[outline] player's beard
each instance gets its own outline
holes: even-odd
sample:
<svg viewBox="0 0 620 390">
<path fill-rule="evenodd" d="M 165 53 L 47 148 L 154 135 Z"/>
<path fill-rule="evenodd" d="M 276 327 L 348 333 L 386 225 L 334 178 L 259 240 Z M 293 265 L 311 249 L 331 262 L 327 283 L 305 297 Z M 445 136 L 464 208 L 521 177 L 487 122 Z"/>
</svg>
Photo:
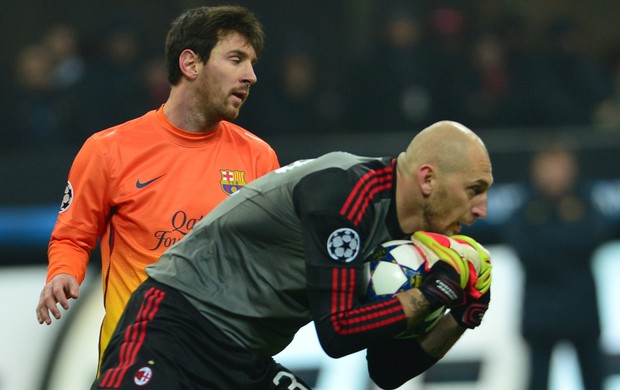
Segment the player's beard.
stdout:
<svg viewBox="0 0 620 390">
<path fill-rule="evenodd" d="M 209 118 L 213 121 L 227 120 L 230 121 L 237 118 L 244 103 L 247 98 L 241 102 L 234 102 L 233 99 L 236 99 L 233 94 L 240 88 L 234 89 L 224 90 L 219 81 L 213 78 L 214 76 L 207 75 L 201 86 L 203 92 L 199 98 L 203 107 L 205 107 L 205 117 Z M 247 92 L 249 95 L 249 90 Z"/>
<path fill-rule="evenodd" d="M 236 98 L 231 93 L 227 93 L 221 92 L 219 96 L 214 96 L 211 108 L 212 114 L 214 117 L 218 117 L 221 120 L 232 120 L 237 118 L 240 112 L 241 107 L 243 103 L 237 105 L 231 101 Z"/>
<path fill-rule="evenodd" d="M 453 233 L 445 231 L 447 227 L 438 225 L 441 220 L 440 216 L 445 213 L 446 201 L 448 197 L 447 191 L 443 188 L 437 188 L 428 200 L 423 207 L 424 214 L 427 227 L 427 230 L 442 234 Z"/>
<path fill-rule="evenodd" d="M 240 111 L 244 104 L 247 98 L 241 101 L 236 101 L 237 97 L 235 97 L 235 90 L 231 90 L 229 94 L 224 101 L 220 112 L 223 116 L 226 115 L 226 120 L 232 120 L 238 117 Z M 249 94 L 249 90 L 247 93 Z"/>
<path fill-rule="evenodd" d="M 203 98 L 202 106 L 205 107 L 203 114 L 211 122 L 218 122 L 222 120 L 230 121 L 236 119 L 239 115 L 241 106 L 236 107 L 230 102 L 231 96 L 222 94 L 222 95 L 214 98 L 214 95 Z"/>
</svg>

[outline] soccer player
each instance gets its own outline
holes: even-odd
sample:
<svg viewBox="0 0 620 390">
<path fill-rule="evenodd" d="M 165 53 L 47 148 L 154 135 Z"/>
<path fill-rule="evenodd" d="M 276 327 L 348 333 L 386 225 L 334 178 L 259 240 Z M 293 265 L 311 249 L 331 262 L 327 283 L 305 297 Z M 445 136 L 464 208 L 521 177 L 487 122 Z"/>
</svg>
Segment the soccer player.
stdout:
<svg viewBox="0 0 620 390">
<path fill-rule="evenodd" d="M 130 295 L 146 277 L 144 268 L 158 259 L 163 252 L 188 234 L 195 224 L 219 203 L 253 180 L 279 167 L 277 156 L 268 144 L 253 134 L 229 121 L 235 119 L 249 95 L 250 87 L 257 82 L 254 66 L 264 47 L 264 32 L 255 15 L 245 8 L 232 6 L 191 8 L 174 20 L 166 37 L 166 58 L 168 78 L 171 86 L 169 97 L 162 106 L 140 117 L 92 135 L 84 144 L 73 162 L 56 224 L 52 233 L 48 251 L 49 265 L 46 284 L 43 289 L 36 310 L 38 322 L 50 325 L 53 317 L 61 319 L 58 303 L 65 309 L 69 308 L 68 300 L 79 298 L 79 285 L 83 281 L 91 252 L 100 240 L 105 313 L 100 338 L 100 353 L 104 350 Z"/>
<path fill-rule="evenodd" d="M 419 229 L 452 236 L 460 231 L 462 224 L 470 224 L 487 214 L 487 192 L 493 181 L 491 164 L 486 148 L 478 136 L 458 122 L 441 121 L 421 131 L 397 158 L 362 157 L 342 152 L 329 153 L 319 158 L 295 162 L 259 178 L 216 207 L 179 243 L 164 253 L 158 262 L 147 267 L 149 278 L 134 292 L 104 354 L 101 375 L 91 388 L 132 389 L 147 384 L 149 389 L 207 388 L 212 389 L 306 389 L 304 382 L 271 358 L 286 347 L 300 328 L 313 320 L 323 349 L 330 357 L 340 357 L 367 348 L 370 375 L 380 386 L 395 387 L 430 367 L 447 352 L 466 329 L 477 327 L 488 305 L 490 290 L 490 263 L 469 279 L 467 259 L 444 256 L 450 249 L 444 248 L 422 285 L 379 303 L 360 303 L 366 287 L 362 284 L 362 261 L 378 244 L 393 239 L 407 238 Z M 442 306 L 454 308 L 422 339 L 395 339 L 396 335 L 422 321 L 430 312 Z M 476 280 L 473 293 L 462 284 Z M 429 239 L 426 244 L 436 249 L 440 244 Z"/>
</svg>

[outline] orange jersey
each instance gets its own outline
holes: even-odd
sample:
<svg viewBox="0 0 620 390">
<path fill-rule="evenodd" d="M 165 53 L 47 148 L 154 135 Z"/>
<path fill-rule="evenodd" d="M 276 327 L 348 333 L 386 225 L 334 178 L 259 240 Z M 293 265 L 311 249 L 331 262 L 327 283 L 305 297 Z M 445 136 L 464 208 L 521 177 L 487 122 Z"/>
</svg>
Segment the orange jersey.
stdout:
<svg viewBox="0 0 620 390">
<path fill-rule="evenodd" d="M 104 350 L 130 295 L 147 276 L 143 268 L 157 260 L 163 252 L 186 235 L 215 206 L 247 183 L 278 167 L 277 155 L 268 144 L 239 126 L 223 121 L 209 134 L 190 133 L 176 128 L 164 117 L 163 106 L 159 110 L 151 111 L 141 117 L 94 134 L 85 142 L 75 159 L 69 173 L 68 182 L 58 219 L 53 230 L 48 250 L 49 264 L 47 282 L 56 274 L 65 273 L 72 275 L 81 283 L 84 278 L 91 251 L 99 242 L 102 259 L 102 280 L 106 315 L 101 329 L 100 352 Z"/>
</svg>

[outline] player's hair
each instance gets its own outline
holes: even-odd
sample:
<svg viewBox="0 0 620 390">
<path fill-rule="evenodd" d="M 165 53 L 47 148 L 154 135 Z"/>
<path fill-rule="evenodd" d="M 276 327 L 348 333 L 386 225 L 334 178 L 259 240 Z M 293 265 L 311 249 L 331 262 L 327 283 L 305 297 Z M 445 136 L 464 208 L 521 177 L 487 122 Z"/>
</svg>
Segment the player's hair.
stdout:
<svg viewBox="0 0 620 390">
<path fill-rule="evenodd" d="M 238 6 L 221 6 L 211 7 L 203 6 L 187 10 L 173 21 L 167 35 L 165 44 L 167 73 L 168 80 L 171 85 L 175 85 L 180 81 L 182 74 L 178 63 L 179 57 L 183 50 L 189 49 L 195 52 L 203 62 L 208 61 L 212 50 L 222 36 L 230 32 L 237 32 L 245 37 L 256 53 L 257 57 L 261 56 L 264 46 L 264 33 L 261 25 L 254 13 L 244 7 Z"/>
</svg>

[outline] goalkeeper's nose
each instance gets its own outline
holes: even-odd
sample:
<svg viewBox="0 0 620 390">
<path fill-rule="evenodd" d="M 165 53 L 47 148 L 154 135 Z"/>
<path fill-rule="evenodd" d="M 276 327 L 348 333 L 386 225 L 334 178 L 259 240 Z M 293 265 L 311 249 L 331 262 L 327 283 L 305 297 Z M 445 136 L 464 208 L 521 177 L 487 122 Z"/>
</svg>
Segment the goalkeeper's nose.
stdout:
<svg viewBox="0 0 620 390">
<path fill-rule="evenodd" d="M 483 195 L 473 201 L 471 212 L 474 218 L 474 221 L 479 219 L 483 219 L 486 218 L 487 214 L 487 196 L 488 195 L 484 194 Z"/>
</svg>

